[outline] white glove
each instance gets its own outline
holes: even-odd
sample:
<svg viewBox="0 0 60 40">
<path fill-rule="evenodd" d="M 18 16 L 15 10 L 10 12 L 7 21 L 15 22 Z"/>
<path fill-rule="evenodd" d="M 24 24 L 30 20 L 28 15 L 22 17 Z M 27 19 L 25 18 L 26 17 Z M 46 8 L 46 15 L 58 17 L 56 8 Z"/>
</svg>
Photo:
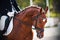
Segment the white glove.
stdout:
<svg viewBox="0 0 60 40">
<path fill-rule="evenodd" d="M 20 11 L 17 12 L 18 11 L 14 11 L 17 13 L 16 14 L 20 13 Z"/>
<path fill-rule="evenodd" d="M 14 12 L 9 12 L 7 14 L 9 17 L 13 17 L 14 16 Z"/>
</svg>

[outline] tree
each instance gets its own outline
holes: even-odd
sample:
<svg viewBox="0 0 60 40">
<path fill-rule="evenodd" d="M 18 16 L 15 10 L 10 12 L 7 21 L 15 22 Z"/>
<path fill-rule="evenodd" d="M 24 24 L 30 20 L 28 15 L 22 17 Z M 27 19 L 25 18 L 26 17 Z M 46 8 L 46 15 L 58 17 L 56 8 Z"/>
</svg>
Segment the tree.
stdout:
<svg viewBox="0 0 60 40">
<path fill-rule="evenodd" d="M 22 8 L 24 8 L 30 5 L 30 0 L 17 0 L 18 5 Z"/>
<path fill-rule="evenodd" d="M 35 2 L 33 3 L 43 8 L 47 7 L 46 6 L 46 0 L 32 0 Z"/>
</svg>

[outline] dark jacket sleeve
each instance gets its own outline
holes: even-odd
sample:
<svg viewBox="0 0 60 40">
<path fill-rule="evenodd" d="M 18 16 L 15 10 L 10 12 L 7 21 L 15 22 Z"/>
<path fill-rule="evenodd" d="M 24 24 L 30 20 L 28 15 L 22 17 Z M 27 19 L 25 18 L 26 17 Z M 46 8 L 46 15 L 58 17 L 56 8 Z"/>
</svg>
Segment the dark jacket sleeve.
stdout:
<svg viewBox="0 0 60 40">
<path fill-rule="evenodd" d="M 20 9 L 19 9 L 17 4 L 16 1 L 17 0 L 11 0 L 12 2 L 12 4 L 16 10 L 16 11 L 20 11 Z"/>
</svg>

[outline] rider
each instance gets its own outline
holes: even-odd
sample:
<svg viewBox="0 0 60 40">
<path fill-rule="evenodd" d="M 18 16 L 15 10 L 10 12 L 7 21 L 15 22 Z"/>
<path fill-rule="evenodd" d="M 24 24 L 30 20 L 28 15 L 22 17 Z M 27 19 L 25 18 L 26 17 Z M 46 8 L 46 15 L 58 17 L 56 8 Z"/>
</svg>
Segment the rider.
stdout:
<svg viewBox="0 0 60 40">
<path fill-rule="evenodd" d="M 3 30 L 3 35 L 7 29 L 10 21 L 10 17 L 12 16 L 10 14 L 14 15 L 14 13 L 12 13 L 12 9 L 17 11 L 16 12 L 19 12 L 20 10 L 16 2 L 16 0 L 0 0 L 0 23 L 2 24 L 0 25 L 0 35 Z M 3 26 L 2 23 L 4 24 L 1 20 L 6 20 L 4 21 L 5 22 L 5 26 L 4 27 L 2 27 Z M 2 25 L 2 26 L 1 26 Z"/>
</svg>

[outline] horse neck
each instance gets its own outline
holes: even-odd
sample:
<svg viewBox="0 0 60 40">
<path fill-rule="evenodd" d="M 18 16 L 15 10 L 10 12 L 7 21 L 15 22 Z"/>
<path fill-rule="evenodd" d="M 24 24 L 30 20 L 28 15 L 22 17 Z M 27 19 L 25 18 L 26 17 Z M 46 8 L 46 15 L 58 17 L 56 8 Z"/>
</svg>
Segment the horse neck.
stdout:
<svg viewBox="0 0 60 40">
<path fill-rule="evenodd" d="M 23 21 L 24 23 L 25 21 L 28 25 L 28 22 L 31 26 L 33 23 L 33 19 L 32 21 L 33 17 L 32 16 L 36 14 L 37 14 L 37 8 L 31 7 L 29 8 L 28 8 L 22 11 L 16 16 L 15 17 Z"/>
<path fill-rule="evenodd" d="M 29 12 L 27 13 L 26 11 L 22 11 L 24 12 L 21 12 L 15 16 L 15 20 L 18 19 L 16 20 L 27 26 L 32 26 L 32 23 L 31 16 L 29 16 L 30 13 Z M 29 13 L 29 14 L 28 15 L 28 13 Z"/>
<path fill-rule="evenodd" d="M 39 11 L 41 10 L 37 10 L 40 8 L 34 6 L 30 6 L 32 7 L 29 7 L 23 10 L 19 13 L 18 14 L 17 16 L 21 16 L 21 18 L 23 14 L 24 16 L 28 14 L 28 15 L 32 16 L 30 15 L 34 15 L 37 14 L 33 12 Z"/>
</svg>

